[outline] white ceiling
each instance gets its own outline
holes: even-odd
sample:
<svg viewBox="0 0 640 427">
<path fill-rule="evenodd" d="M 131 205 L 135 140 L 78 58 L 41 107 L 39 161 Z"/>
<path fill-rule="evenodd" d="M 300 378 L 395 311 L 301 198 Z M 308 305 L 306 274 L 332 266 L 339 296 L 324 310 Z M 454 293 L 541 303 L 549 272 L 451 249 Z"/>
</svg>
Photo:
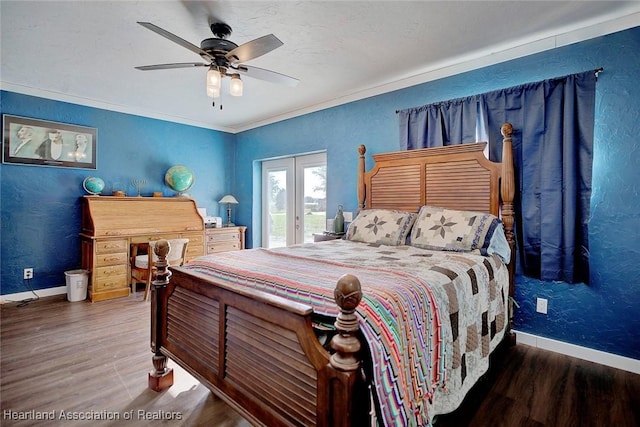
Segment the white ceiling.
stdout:
<svg viewBox="0 0 640 427">
<path fill-rule="evenodd" d="M 1 57 L 0 82 L 2 89 L 220 130 L 233 133 L 325 108 L 593 37 L 640 25 L 640 2 L 594 1 L 470 1 L 226 1 L 204 2 L 178 1 L 2 1 L 0 5 L 1 25 Z M 222 94 L 214 109 L 205 91 L 206 67 L 140 72 L 134 66 L 180 62 L 201 62 L 198 55 L 138 25 L 135 21 L 148 21 L 198 46 L 202 39 L 212 37 L 207 23 L 212 19 L 225 22 L 234 29 L 229 39 L 240 45 L 271 32 L 283 42 L 283 46 L 246 64 L 296 77 L 301 82 L 294 88 L 244 77 L 244 96 L 237 98 Z"/>
</svg>

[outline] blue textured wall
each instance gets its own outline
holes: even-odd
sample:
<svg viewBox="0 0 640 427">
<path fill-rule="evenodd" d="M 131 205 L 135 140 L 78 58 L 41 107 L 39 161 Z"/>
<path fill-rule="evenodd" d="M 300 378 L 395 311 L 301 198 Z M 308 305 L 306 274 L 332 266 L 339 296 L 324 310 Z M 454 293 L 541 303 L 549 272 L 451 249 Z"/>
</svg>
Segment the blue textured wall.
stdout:
<svg viewBox="0 0 640 427">
<path fill-rule="evenodd" d="M 80 208 L 79 199 L 84 193 L 82 182 L 86 176 L 98 176 L 104 179 L 108 192 L 114 182 L 125 183 L 127 194 L 137 194 L 129 183 L 131 179 L 147 179 L 141 193 L 148 196 L 154 191 L 163 191 L 166 197 L 176 194 L 164 184 L 164 174 L 169 167 L 176 164 L 184 164 L 194 171 L 196 180 L 190 192 L 200 207 L 206 207 L 211 214 L 221 214 L 223 210 L 215 202 L 230 189 L 234 151 L 233 135 L 206 129 L 29 96 L 1 91 L 1 113 L 94 127 L 98 129 L 97 170 L 91 170 L 2 164 L 0 168 L 1 246 L 1 291 L 3 295 L 30 290 L 22 280 L 23 268 L 34 267 L 33 289 L 42 289 L 65 285 L 64 271 L 80 267 Z"/>
<path fill-rule="evenodd" d="M 629 30 L 378 96 L 241 133 L 237 137 L 236 176 L 250 176 L 259 170 L 259 159 L 327 149 L 328 167 L 327 176 L 329 216 L 339 203 L 348 211 L 357 209 L 356 186 L 357 145 L 366 144 L 369 153 L 398 150 L 396 110 L 469 95 L 602 67 L 606 70 L 599 77 L 597 86 L 592 214 L 590 228 L 592 285 L 542 282 L 522 277 L 517 278 L 517 300 L 522 307 L 516 311 L 515 326 L 518 330 L 640 360 L 640 273 L 638 244 L 640 231 L 640 157 L 638 140 L 640 133 L 640 27 Z M 252 225 L 251 232 L 257 243 L 260 234 L 258 214 L 259 181 L 256 177 L 253 181 L 242 180 L 236 191 L 240 200 L 239 223 Z M 549 298 L 548 316 L 535 313 L 535 297 Z"/>
</svg>

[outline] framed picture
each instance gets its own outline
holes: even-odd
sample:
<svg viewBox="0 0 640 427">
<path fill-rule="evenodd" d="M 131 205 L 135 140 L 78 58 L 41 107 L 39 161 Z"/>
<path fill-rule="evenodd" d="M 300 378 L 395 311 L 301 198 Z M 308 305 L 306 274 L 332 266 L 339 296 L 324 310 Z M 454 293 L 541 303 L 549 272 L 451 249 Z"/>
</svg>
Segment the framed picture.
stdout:
<svg viewBox="0 0 640 427">
<path fill-rule="evenodd" d="M 3 163 L 75 168 L 96 169 L 97 141 L 97 129 L 87 127 L 8 115 L 3 115 Z"/>
</svg>

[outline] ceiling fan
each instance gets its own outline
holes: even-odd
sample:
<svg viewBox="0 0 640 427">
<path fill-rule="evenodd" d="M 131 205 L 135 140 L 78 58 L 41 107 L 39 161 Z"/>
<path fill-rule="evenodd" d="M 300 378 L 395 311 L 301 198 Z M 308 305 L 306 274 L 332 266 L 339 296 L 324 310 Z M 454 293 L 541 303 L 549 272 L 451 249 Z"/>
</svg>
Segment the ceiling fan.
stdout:
<svg viewBox="0 0 640 427">
<path fill-rule="evenodd" d="M 222 78 L 231 77 L 230 94 L 237 96 L 242 95 L 242 82 L 240 75 L 246 76 L 274 83 L 287 85 L 292 87 L 298 85 L 298 80 L 292 77 L 272 71 L 256 67 L 245 65 L 244 63 L 270 52 L 284 44 L 273 34 L 266 35 L 243 44 L 239 45 L 227 39 L 232 31 L 231 27 L 225 23 L 215 22 L 210 25 L 210 29 L 215 37 L 204 39 L 199 47 L 149 22 L 137 22 L 142 26 L 200 55 L 205 62 L 170 63 L 135 67 L 136 69 L 144 71 L 199 67 L 208 67 L 207 78 L 207 94 L 214 99 L 220 96 L 220 87 Z"/>
</svg>

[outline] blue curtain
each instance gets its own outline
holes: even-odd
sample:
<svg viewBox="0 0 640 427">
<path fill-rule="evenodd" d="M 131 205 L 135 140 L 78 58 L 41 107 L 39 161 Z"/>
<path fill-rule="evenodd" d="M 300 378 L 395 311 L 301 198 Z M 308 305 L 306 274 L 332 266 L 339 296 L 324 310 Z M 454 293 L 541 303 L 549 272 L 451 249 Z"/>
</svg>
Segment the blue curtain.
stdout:
<svg viewBox="0 0 640 427">
<path fill-rule="evenodd" d="M 415 108 L 399 111 L 400 139 L 401 149 L 416 149 L 465 143 L 476 142 L 476 134 L 479 103 L 479 97 L 473 96 Z"/>
<path fill-rule="evenodd" d="M 467 104 L 464 108 L 449 109 L 437 108 L 444 129 L 435 136 L 444 136 L 432 141 L 426 138 L 411 140 L 411 147 L 403 136 L 416 134 L 411 126 L 418 118 L 412 110 L 430 110 L 429 106 L 399 112 L 401 144 L 408 149 L 444 145 L 448 135 L 468 137 L 469 132 L 460 132 L 458 123 L 485 121 L 490 144 L 489 157 L 497 162 L 501 160 L 502 140 L 499 127 L 505 122 L 511 122 L 514 128 L 513 143 L 516 179 L 519 190 L 516 201 L 516 232 L 520 262 L 519 269 L 526 275 L 546 280 L 559 280 L 571 283 L 589 281 L 589 257 L 588 226 L 591 188 L 596 77 L 594 71 L 586 72 L 500 90 L 464 99 Z M 469 119 L 458 119 L 457 114 L 470 115 Z M 446 129 L 453 123 L 455 130 Z M 438 103 L 438 107 L 449 103 Z"/>
</svg>

